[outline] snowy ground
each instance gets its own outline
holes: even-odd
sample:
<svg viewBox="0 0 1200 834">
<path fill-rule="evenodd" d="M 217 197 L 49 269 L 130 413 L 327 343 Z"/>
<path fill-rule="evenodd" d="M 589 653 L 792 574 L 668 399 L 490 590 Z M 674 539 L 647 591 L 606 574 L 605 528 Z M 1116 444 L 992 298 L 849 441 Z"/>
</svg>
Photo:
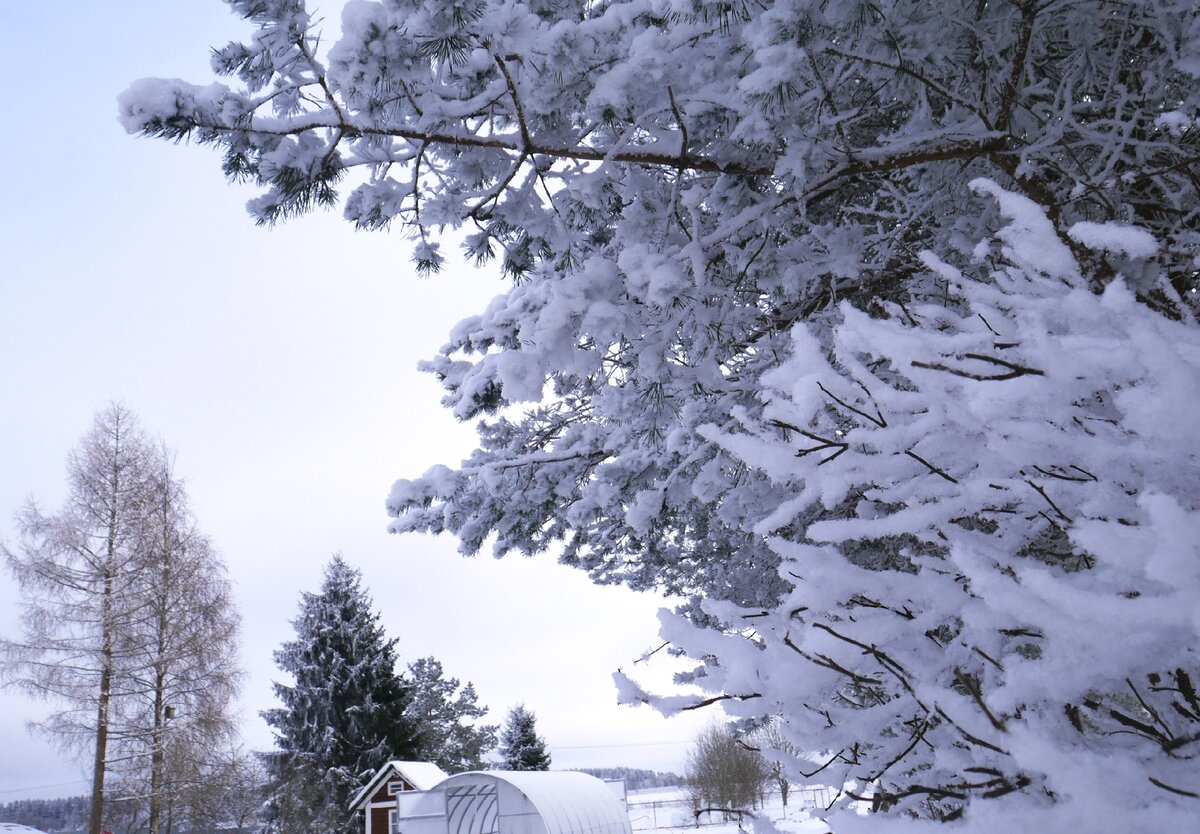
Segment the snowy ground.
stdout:
<svg viewBox="0 0 1200 834">
<path fill-rule="evenodd" d="M 0 834 L 44 834 L 39 830 L 26 826 L 13 823 L 4 822 L 0 822 Z"/>
<path fill-rule="evenodd" d="M 735 821 L 725 821 L 718 818 L 702 819 L 698 828 L 695 822 L 691 804 L 684 788 L 672 787 L 628 792 L 627 801 L 633 832 L 669 831 L 681 834 L 737 834 L 741 831 L 750 831 L 750 819 L 741 826 Z M 818 817 L 820 810 L 818 803 L 828 801 L 825 787 L 810 789 L 794 789 L 790 795 L 786 813 L 778 794 L 770 796 L 764 807 L 755 811 L 761 817 L 769 818 L 779 830 L 796 834 L 824 834 L 830 829 Z"/>
</svg>

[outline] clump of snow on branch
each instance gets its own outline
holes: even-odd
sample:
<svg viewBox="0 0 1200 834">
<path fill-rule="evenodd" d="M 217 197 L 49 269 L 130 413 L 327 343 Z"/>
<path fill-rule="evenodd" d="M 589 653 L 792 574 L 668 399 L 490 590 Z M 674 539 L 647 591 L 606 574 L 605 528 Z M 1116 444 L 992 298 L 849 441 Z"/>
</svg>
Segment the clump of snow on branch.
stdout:
<svg viewBox="0 0 1200 834">
<path fill-rule="evenodd" d="M 1082 221 L 1070 227 L 1068 233 L 1071 238 L 1089 248 L 1125 254 L 1135 258 L 1149 258 L 1158 252 L 1158 244 L 1151 234 L 1145 230 L 1118 223 L 1098 223 Z"/>
</svg>

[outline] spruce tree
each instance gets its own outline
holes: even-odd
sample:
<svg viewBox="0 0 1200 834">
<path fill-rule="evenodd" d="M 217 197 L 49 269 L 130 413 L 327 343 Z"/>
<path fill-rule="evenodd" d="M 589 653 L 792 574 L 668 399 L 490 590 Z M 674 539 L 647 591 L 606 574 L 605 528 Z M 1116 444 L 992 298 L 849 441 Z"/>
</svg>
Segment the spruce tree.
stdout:
<svg viewBox="0 0 1200 834">
<path fill-rule="evenodd" d="M 387 640 L 358 572 L 336 554 L 327 566 L 320 594 L 304 593 L 295 626 L 296 638 L 287 642 L 274 654 L 277 665 L 295 679 L 292 686 L 276 683 L 273 689 L 284 706 L 262 713 L 266 721 L 275 728 L 278 751 L 264 758 L 271 780 L 268 827 L 274 831 L 354 834 L 358 826 L 345 810 L 353 796 L 379 768 L 389 760 L 411 758 L 417 753 L 416 730 L 406 714 L 411 698 L 408 685 L 396 672 L 395 640 Z"/>
<path fill-rule="evenodd" d="M 549 770 L 551 759 L 544 742 L 536 733 L 534 714 L 521 703 L 509 711 L 502 734 L 500 750 L 503 769 L 517 771 L 542 771 Z"/>
</svg>

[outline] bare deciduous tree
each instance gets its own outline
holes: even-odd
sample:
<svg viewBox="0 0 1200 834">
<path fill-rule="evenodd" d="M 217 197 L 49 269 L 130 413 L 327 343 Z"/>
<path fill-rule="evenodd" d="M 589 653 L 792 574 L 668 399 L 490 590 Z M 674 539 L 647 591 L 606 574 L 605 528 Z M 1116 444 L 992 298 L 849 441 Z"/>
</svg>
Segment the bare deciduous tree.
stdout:
<svg viewBox="0 0 1200 834">
<path fill-rule="evenodd" d="M 164 831 L 164 813 L 177 805 L 176 798 L 191 793 L 189 783 L 206 783 L 217 766 L 217 750 L 228 749 L 235 733 L 228 707 L 237 690 L 242 673 L 228 661 L 236 650 L 239 619 L 233 604 L 224 566 L 208 539 L 196 527 L 183 485 L 173 472 L 170 451 L 160 445 L 154 465 L 154 494 L 141 535 L 142 564 L 139 617 L 130 636 L 131 654 L 138 659 L 131 673 L 129 759 L 142 775 L 148 800 L 148 827 L 151 832 Z M 168 813 L 166 831 L 171 830 Z"/>
<path fill-rule="evenodd" d="M 771 777 L 768 764 L 757 750 L 743 742 L 730 726 L 715 721 L 698 734 L 693 748 L 688 755 L 686 769 L 687 784 L 696 810 L 717 809 L 728 812 L 748 810 L 758 804 Z"/>
<path fill-rule="evenodd" d="M 792 765 L 799 760 L 801 751 L 784 733 L 779 720 L 773 719 L 756 730 L 749 741 L 763 754 L 770 778 L 780 792 L 782 804 L 786 810 L 791 786 L 788 775 Z"/>
<path fill-rule="evenodd" d="M 66 750 L 94 751 L 89 833 L 99 834 L 102 828 L 106 767 L 116 679 L 126 672 L 130 660 L 123 640 L 136 616 L 134 602 L 140 555 L 138 545 L 151 491 L 149 463 L 153 451 L 133 414 L 117 403 L 98 413 L 92 427 L 68 458 L 69 495 L 60 513 L 47 516 L 31 499 L 16 517 L 21 539 L 16 549 L 0 548 L 24 595 L 23 639 L 1 642 L 5 681 L 31 694 L 62 705 L 37 727 Z"/>
<path fill-rule="evenodd" d="M 168 755 L 171 790 L 165 803 L 167 831 L 215 831 L 226 828 L 243 829 L 252 825 L 263 804 L 267 777 L 258 757 L 239 748 L 228 748 L 212 752 L 202 759 L 191 754 L 173 759 Z"/>
<path fill-rule="evenodd" d="M 202 768 L 216 749 L 228 748 L 234 730 L 227 711 L 241 674 L 229 660 L 234 654 L 238 622 L 222 564 L 192 518 L 183 486 L 173 473 L 168 449 L 150 442 L 131 410 L 114 403 L 97 415 L 92 428 L 68 459 L 69 497 L 58 514 L 47 515 L 31 500 L 16 517 L 22 539 L 15 548 L 0 548 L 24 596 L 22 639 L 0 641 L 4 682 L 60 705 L 38 728 L 65 749 L 93 753 L 90 834 L 100 834 L 108 817 L 161 832 L 165 802 L 172 788 L 168 774 L 172 760 L 180 772 Z M 106 795 L 121 800 L 106 810 Z M 105 787 L 110 774 L 116 785 Z"/>
</svg>

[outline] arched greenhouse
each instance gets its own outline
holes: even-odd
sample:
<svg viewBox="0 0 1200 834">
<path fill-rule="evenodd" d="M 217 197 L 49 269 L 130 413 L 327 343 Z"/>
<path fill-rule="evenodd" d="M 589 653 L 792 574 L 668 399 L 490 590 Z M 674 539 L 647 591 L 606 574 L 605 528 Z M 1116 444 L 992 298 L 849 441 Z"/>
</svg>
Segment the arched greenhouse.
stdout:
<svg viewBox="0 0 1200 834">
<path fill-rule="evenodd" d="M 394 762 L 385 767 L 355 799 L 350 810 L 365 810 L 364 834 L 631 834 L 631 827 L 622 792 L 592 776 L 575 772 L 503 771 L 468 772 L 446 777 L 430 787 L 418 786 L 428 766 L 423 763 Z"/>
</svg>

